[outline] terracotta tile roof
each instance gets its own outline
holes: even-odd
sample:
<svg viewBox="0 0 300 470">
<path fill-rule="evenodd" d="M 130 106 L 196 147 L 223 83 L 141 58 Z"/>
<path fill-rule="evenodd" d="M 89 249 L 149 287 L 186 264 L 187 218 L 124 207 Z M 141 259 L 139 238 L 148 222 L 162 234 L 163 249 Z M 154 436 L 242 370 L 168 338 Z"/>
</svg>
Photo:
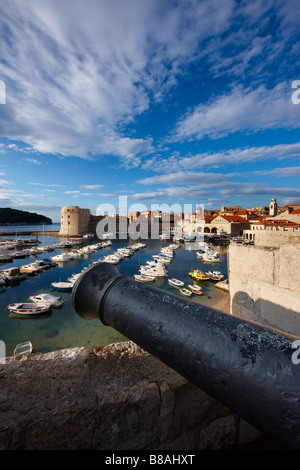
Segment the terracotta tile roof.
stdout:
<svg viewBox="0 0 300 470">
<path fill-rule="evenodd" d="M 216 217 L 221 217 L 227 221 L 229 222 L 233 222 L 248 223 L 245 219 L 239 216 L 235 215 L 226 215 L 220 214 L 218 215 L 213 217 L 213 219 L 218 218 Z"/>
<path fill-rule="evenodd" d="M 253 222 L 252 225 L 256 225 L 273 226 L 290 226 L 298 227 L 298 223 L 297 223 L 287 220 L 281 219 L 283 220 L 277 219 L 275 220 L 265 220 Z"/>
<path fill-rule="evenodd" d="M 240 210 L 238 210 L 237 213 L 236 211 L 234 215 L 248 215 L 248 211 L 244 209 Z"/>
</svg>

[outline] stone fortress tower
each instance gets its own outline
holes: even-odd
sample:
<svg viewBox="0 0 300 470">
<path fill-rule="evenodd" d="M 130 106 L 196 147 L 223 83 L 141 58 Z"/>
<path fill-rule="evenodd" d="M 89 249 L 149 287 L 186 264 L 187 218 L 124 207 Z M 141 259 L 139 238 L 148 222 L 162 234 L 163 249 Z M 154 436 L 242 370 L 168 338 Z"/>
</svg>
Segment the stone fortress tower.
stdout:
<svg viewBox="0 0 300 470">
<path fill-rule="evenodd" d="M 62 208 L 61 213 L 61 224 L 60 235 L 69 237 L 81 235 L 89 231 L 91 216 L 89 209 L 82 209 L 77 206 L 67 206 Z"/>
<path fill-rule="evenodd" d="M 269 216 L 274 217 L 277 215 L 277 203 L 275 198 L 272 198 L 269 206 Z"/>
</svg>

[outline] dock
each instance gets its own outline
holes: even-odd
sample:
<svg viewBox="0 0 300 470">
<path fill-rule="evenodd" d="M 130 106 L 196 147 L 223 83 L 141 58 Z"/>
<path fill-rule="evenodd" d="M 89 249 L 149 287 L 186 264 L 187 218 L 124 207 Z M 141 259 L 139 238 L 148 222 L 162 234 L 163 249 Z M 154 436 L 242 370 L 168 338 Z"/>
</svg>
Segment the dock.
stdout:
<svg viewBox="0 0 300 470">
<path fill-rule="evenodd" d="M 215 288 L 216 287 L 225 291 L 229 292 L 229 285 L 228 280 L 223 280 L 225 281 L 219 281 L 219 282 L 215 284 Z"/>
<path fill-rule="evenodd" d="M 38 235 L 48 235 L 57 237 L 61 237 L 61 234 L 60 236 L 59 231 L 17 231 L 17 233 L 14 231 L 0 231 L 0 236 L 15 236 L 17 237 L 23 235 L 27 236 Z"/>
</svg>

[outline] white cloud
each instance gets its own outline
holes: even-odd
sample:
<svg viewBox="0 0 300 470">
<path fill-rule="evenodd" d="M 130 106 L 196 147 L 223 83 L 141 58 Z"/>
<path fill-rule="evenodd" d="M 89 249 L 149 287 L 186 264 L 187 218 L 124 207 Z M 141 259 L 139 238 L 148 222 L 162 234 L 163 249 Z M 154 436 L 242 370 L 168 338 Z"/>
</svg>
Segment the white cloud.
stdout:
<svg viewBox="0 0 300 470">
<path fill-rule="evenodd" d="M 145 185 L 163 184 L 170 185 L 183 185 L 197 183 L 201 185 L 201 187 L 221 182 L 226 178 L 232 177 L 234 174 L 197 172 L 181 171 L 183 172 L 178 172 L 160 175 L 142 179 L 138 183 Z"/>
<path fill-rule="evenodd" d="M 123 1 L 89 0 L 83 3 L 79 0 L 72 0 L 72 4 L 55 0 L 36 1 L 3 0 L 1 4 L 1 16 L 4 26 L 1 39 L 1 56 L 0 73 L 7 85 L 7 105 L 3 107 L 0 122 L 2 135 L 25 143 L 36 152 L 91 158 L 100 154 L 119 155 L 125 166 L 138 166 L 140 157 L 153 151 L 151 137 L 135 138 L 125 133 L 124 126 L 148 109 L 152 99 L 159 100 L 176 84 L 178 75 L 187 64 L 194 59 L 200 41 L 224 32 L 229 26 L 235 4 L 234 0 L 188 0 L 178 4 L 156 0 L 139 0 Z"/>
<path fill-rule="evenodd" d="M 92 190 L 97 189 L 101 189 L 105 187 L 104 185 L 82 185 L 79 187 L 86 189 Z"/>
<path fill-rule="evenodd" d="M 232 164 L 237 165 L 250 162 L 271 160 L 300 159 L 300 142 L 292 144 L 280 144 L 272 146 L 251 147 L 243 148 L 235 148 L 213 153 L 211 152 L 200 153 L 195 155 L 182 156 L 176 153 L 167 158 L 159 157 L 154 157 L 150 159 L 142 165 L 142 169 L 163 173 L 177 172 L 181 170 L 193 170 L 222 165 Z"/>
<path fill-rule="evenodd" d="M 283 82 L 271 90 L 261 86 L 254 90 L 247 89 L 245 90 L 238 86 L 232 90 L 229 94 L 219 96 L 207 104 L 201 104 L 195 107 L 192 111 L 187 113 L 181 118 L 177 124 L 174 134 L 170 139 L 179 140 L 185 140 L 202 139 L 206 136 L 215 139 L 220 138 L 239 131 L 248 132 L 255 132 L 268 129 L 289 128 L 299 128 L 299 109 L 291 102 L 291 84 Z"/>
<path fill-rule="evenodd" d="M 289 167 L 275 168 L 270 170 L 260 171 L 255 171 L 251 174 L 262 176 L 268 175 L 269 176 L 273 176 L 277 178 L 288 177 L 294 178 L 294 177 L 298 178 L 300 175 L 300 166 L 296 167 Z"/>
<path fill-rule="evenodd" d="M 28 163 L 31 163 L 36 165 L 40 165 L 42 163 L 36 159 L 32 158 L 27 158 L 24 160 Z"/>
</svg>

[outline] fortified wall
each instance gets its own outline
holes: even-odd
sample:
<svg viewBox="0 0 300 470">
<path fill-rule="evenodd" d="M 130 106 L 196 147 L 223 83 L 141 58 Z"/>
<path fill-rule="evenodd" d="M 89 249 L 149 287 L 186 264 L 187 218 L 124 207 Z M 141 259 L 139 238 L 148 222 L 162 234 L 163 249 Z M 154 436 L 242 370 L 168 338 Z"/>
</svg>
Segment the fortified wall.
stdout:
<svg viewBox="0 0 300 470">
<path fill-rule="evenodd" d="M 278 329 L 300 337 L 300 235 L 295 232 L 283 232 L 261 231 L 257 230 L 255 234 L 255 245 L 250 246 L 240 245 L 230 245 L 228 253 L 228 271 L 230 291 L 230 310 L 233 315 L 262 324 L 266 326 Z"/>
<path fill-rule="evenodd" d="M 91 214 L 89 209 L 83 209 L 76 206 L 64 206 L 61 211 L 61 228 L 59 234 L 60 236 L 69 237 L 74 237 L 82 235 L 88 233 L 95 233 L 97 224 L 104 216 L 95 216 Z"/>
<path fill-rule="evenodd" d="M 130 341 L 89 350 L 81 348 L 58 351 L 46 354 L 33 354 L 16 359 L 12 358 L 0 366 L 0 449 L 5 450 L 179 450 L 213 450 L 239 448 L 261 437 L 262 433 L 158 360 Z"/>
</svg>

